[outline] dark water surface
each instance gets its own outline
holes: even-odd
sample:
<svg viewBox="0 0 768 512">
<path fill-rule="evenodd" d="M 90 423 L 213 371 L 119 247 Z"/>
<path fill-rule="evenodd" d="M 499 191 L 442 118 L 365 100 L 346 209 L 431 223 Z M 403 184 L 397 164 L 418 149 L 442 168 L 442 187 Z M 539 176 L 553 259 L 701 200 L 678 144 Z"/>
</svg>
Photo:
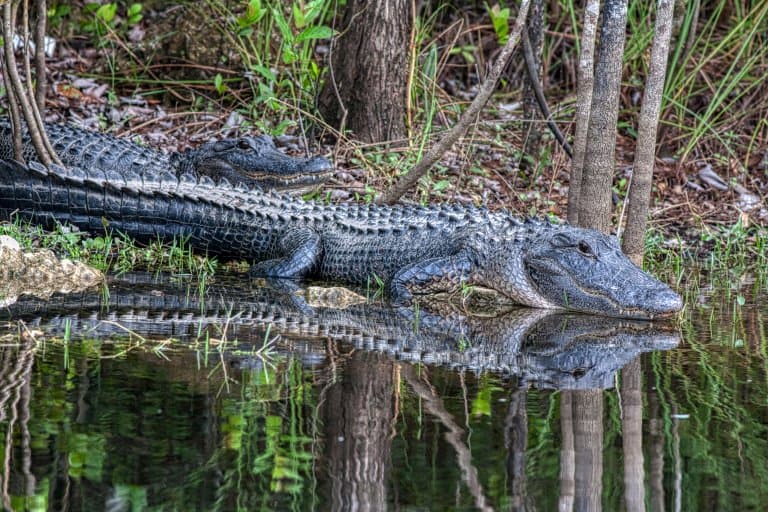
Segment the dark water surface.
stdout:
<svg viewBox="0 0 768 512">
<path fill-rule="evenodd" d="M 210 285 L 202 300 L 195 287 L 136 274 L 110 282 L 109 291 L 43 301 L 25 299 L 5 310 L 0 351 L 0 417 L 3 506 L 15 510 L 536 510 L 540 511 L 601 510 L 765 510 L 768 505 L 768 349 L 764 283 L 718 284 L 710 290 L 690 291 L 683 320 L 670 326 L 519 309 L 500 319 L 466 320 L 419 311 L 415 315 L 370 302 L 336 309 L 261 287 Z"/>
</svg>

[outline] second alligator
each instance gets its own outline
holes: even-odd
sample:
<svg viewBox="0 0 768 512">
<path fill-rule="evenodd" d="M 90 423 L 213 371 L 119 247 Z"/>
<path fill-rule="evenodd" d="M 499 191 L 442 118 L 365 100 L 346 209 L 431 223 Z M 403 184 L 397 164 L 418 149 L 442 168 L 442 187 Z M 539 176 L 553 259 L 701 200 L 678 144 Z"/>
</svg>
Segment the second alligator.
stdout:
<svg viewBox="0 0 768 512">
<path fill-rule="evenodd" d="M 329 178 L 333 170 L 331 162 L 323 157 L 297 158 L 286 155 L 277 150 L 271 138 L 267 136 L 252 137 L 246 136 L 207 142 L 199 147 L 181 152 L 163 153 L 121 138 L 86 130 L 67 124 L 46 124 L 45 129 L 56 152 L 67 167 L 79 167 L 104 170 L 114 174 L 158 175 L 163 173 L 204 175 L 216 180 L 224 178 L 231 183 L 258 187 L 262 189 L 300 189 L 318 185 Z M 8 119 L 0 119 L 0 159 L 13 159 L 12 134 Z M 24 158 L 28 161 L 36 161 L 36 154 L 29 136 L 25 131 L 22 135 Z"/>
</svg>

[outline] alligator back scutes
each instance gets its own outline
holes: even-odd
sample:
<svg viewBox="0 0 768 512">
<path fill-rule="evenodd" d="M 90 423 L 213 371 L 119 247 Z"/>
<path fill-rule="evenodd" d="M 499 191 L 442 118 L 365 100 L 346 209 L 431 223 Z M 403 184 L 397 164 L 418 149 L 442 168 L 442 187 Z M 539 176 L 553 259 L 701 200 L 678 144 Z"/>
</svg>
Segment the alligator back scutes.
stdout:
<svg viewBox="0 0 768 512">
<path fill-rule="evenodd" d="M 50 170 L 35 162 L 30 162 L 27 167 L 39 175 L 66 182 L 84 184 L 90 188 L 111 190 L 136 196 L 173 197 L 201 204 L 213 205 L 228 210 L 241 212 L 258 219 L 272 219 L 281 223 L 298 222 L 312 225 L 329 223 L 346 232 L 366 234 L 397 232 L 404 230 L 436 230 L 457 228 L 463 226 L 495 226 L 501 229 L 521 225 L 522 221 L 505 212 L 493 212 L 473 206 L 455 205 L 416 206 L 402 205 L 393 207 L 368 204 L 323 204 L 299 199 L 277 192 L 265 192 L 245 187 L 234 187 L 224 179 L 217 182 L 206 176 L 200 177 L 190 174 L 183 174 L 179 177 L 170 172 L 119 173 L 92 168 L 51 166 Z"/>
</svg>

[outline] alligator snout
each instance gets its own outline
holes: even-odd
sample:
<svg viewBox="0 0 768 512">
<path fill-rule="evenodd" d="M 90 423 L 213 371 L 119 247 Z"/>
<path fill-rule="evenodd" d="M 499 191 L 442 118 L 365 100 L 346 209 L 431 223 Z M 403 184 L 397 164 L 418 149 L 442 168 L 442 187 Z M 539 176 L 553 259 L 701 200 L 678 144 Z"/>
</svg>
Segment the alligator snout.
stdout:
<svg viewBox="0 0 768 512">
<path fill-rule="evenodd" d="M 331 162 L 327 159 L 323 157 L 318 156 L 308 159 L 304 167 L 306 172 L 317 173 L 330 172 L 333 170 L 333 166 Z"/>
<path fill-rule="evenodd" d="M 675 292 L 671 289 L 667 288 L 662 290 L 649 290 L 642 302 L 645 308 L 650 311 L 654 311 L 655 315 L 662 316 L 670 315 L 681 310 L 683 306 L 682 298 Z"/>
</svg>

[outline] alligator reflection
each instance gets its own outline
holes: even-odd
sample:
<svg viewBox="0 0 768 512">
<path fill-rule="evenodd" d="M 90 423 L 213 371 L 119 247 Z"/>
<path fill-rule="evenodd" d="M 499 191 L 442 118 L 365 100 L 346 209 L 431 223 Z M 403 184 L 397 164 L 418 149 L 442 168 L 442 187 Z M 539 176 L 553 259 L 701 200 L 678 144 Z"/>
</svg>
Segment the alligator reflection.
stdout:
<svg viewBox="0 0 768 512">
<path fill-rule="evenodd" d="M 353 345 L 357 348 L 388 353 L 402 360 L 480 371 L 492 371 L 521 377 L 522 381 L 539 387 L 567 389 L 612 387 L 615 372 L 643 351 L 672 349 L 679 343 L 679 335 L 670 325 L 527 308 L 513 309 L 502 316 L 487 318 L 438 315 L 424 311 L 415 314 L 409 309 L 398 309 L 376 302 L 356 304 L 343 308 L 309 306 L 301 297 L 266 287 L 209 287 L 202 297 L 183 286 L 160 283 L 156 277 L 140 274 L 132 274 L 110 281 L 109 293 L 97 292 L 66 296 L 54 301 L 28 299 L 6 309 L 4 313 L 9 319 L 20 320 L 49 334 L 62 335 L 66 329 L 73 336 L 101 337 L 132 332 L 144 336 L 186 339 L 199 338 L 206 329 L 216 329 L 226 325 L 229 339 L 262 340 L 261 334 L 268 325 L 272 333 L 294 342 L 277 345 L 284 352 L 299 353 L 312 363 L 323 357 L 321 342 L 327 339 Z M 234 365 L 260 364 L 241 356 L 230 361 Z"/>
<path fill-rule="evenodd" d="M 109 299 L 98 293 L 63 298 L 55 304 L 32 299 L 14 304 L 5 314 L 45 333 L 97 338 L 124 335 L 126 329 L 144 336 L 192 339 L 228 324 L 228 336 L 240 350 L 226 355 L 231 376 L 261 368 L 262 360 L 248 355 L 250 346 L 262 342 L 267 325 L 271 336 L 280 335 L 276 348 L 322 376 L 312 379 L 312 391 L 313 414 L 307 413 L 297 430 L 309 434 L 307 453 L 293 461 L 311 459 L 312 463 L 292 470 L 305 478 L 290 502 L 294 508 L 316 508 L 381 510 L 393 505 L 456 506 L 456 496 L 421 496 L 405 482 L 410 467 L 392 460 L 393 440 L 405 435 L 399 418 L 413 413 L 400 395 L 402 381 L 423 410 L 437 421 L 455 457 L 454 471 L 468 490 L 461 504 L 487 510 L 499 505 L 498 496 L 488 496 L 488 474 L 482 475 L 464 427 L 431 381 L 432 365 L 460 370 L 460 375 L 500 372 L 512 390 L 503 427 L 504 440 L 486 439 L 487 443 L 506 447 L 506 494 L 515 509 L 527 508 L 525 457 L 528 435 L 526 399 L 529 387 L 563 389 L 561 408 L 562 437 L 560 499 L 564 506 L 600 508 L 602 466 L 602 388 L 614 386 L 615 372 L 645 351 L 669 349 L 679 343 L 676 332 L 652 323 L 521 309 L 499 318 L 461 318 L 394 310 L 382 304 L 360 303 L 341 309 L 310 306 L 296 296 L 265 288 L 209 288 L 203 299 L 183 287 L 157 283 L 137 275 L 110 282 Z M 77 474 L 89 482 L 73 479 L 72 467 L 59 461 L 62 440 L 73 427 L 63 428 L 44 443 L 29 442 L 29 431 L 41 431 L 38 423 L 51 415 L 42 396 L 57 386 L 33 373 L 28 346 L 3 359 L 1 417 L 8 432 L 20 431 L 5 453 L 16 453 L 4 474 L 4 488 L 26 497 L 43 494 L 50 506 L 98 508 L 108 499 L 119 499 L 117 490 L 138 486 L 144 490 L 144 503 L 172 508 L 209 508 L 215 501 L 249 509 L 259 504 L 281 509 L 287 486 L 273 482 L 277 471 L 254 470 L 263 461 L 264 439 L 248 464 L 237 466 L 248 436 L 242 434 L 233 460 L 231 434 L 214 405 L 222 400 L 216 389 L 198 390 L 180 399 L 178 381 L 189 381 L 188 373 L 163 371 L 158 382 L 111 381 L 110 372 L 119 362 L 98 362 L 98 386 L 89 386 L 95 369 L 77 370 L 70 410 L 78 431 L 101 436 L 102 461 L 99 474 Z M 248 425 L 270 424 L 273 411 L 264 413 Z M 417 454 L 426 439 L 408 438 Z M 164 418 L 147 417 L 146 410 L 164 410 Z M 642 449 L 633 462 L 642 472 Z M 148 364 L 139 356 L 126 365 Z M 150 447 L 162 445 L 157 461 Z M 30 410 L 30 380 L 36 397 Z M 144 403 L 157 394 L 160 405 Z M 231 395 L 247 396 L 242 387 Z M 114 424 L 104 419 L 120 415 Z M 205 485 L 193 485 L 193 476 Z M 420 370 L 413 362 L 428 364 Z"/>
</svg>

